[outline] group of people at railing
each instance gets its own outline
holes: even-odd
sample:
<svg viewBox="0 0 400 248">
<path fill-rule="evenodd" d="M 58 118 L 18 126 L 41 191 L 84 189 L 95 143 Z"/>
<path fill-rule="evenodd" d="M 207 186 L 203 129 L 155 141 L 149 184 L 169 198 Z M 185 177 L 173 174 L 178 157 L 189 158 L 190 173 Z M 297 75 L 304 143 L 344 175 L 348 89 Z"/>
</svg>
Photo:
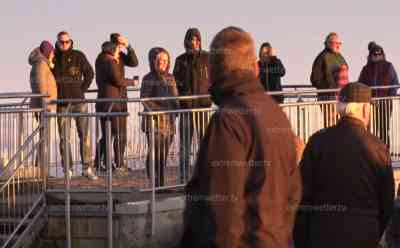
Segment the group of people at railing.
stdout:
<svg viewBox="0 0 400 248">
<path fill-rule="evenodd" d="M 296 161 L 295 138 L 285 115 L 276 103 L 283 103 L 283 96 L 267 97 L 263 91 L 282 91 L 281 79 L 286 73 L 284 66 L 269 43 L 261 45 L 257 61 L 254 49 L 254 42 L 248 33 L 238 28 L 230 27 L 217 34 L 212 43 L 210 53 L 203 50 L 200 32 L 195 27 L 188 30 L 184 39 L 185 52 L 176 59 L 174 70 L 170 72 L 171 59 L 167 50 L 160 47 L 152 48 L 149 53 L 150 72 L 143 77 L 140 94 L 142 98 L 165 97 L 211 94 L 211 99 L 205 98 L 185 100 L 150 100 L 142 102 L 146 111 L 160 111 L 172 109 L 184 109 L 209 108 L 213 102 L 221 108 L 213 118 L 208 129 L 209 116 L 189 112 L 179 120 L 181 183 L 188 179 L 189 152 L 194 130 L 193 122 L 201 123 L 203 127 L 197 128 L 205 138 L 201 144 L 194 175 L 187 188 L 188 197 L 200 197 L 188 202 L 185 220 L 184 247 L 209 247 L 214 245 L 220 247 L 256 246 L 261 247 L 287 247 L 292 231 L 295 215 L 299 202 L 312 206 L 324 203 L 344 203 L 346 208 L 356 212 L 367 204 L 371 213 L 377 212 L 371 223 L 361 217 L 355 219 L 343 217 L 335 218 L 337 227 L 326 229 L 321 223 L 329 224 L 331 216 L 313 218 L 301 215 L 298 224 L 305 220 L 303 227 L 307 232 L 297 229 L 297 247 L 371 247 L 380 237 L 390 215 L 389 207 L 393 202 L 393 178 L 384 145 L 365 130 L 369 118 L 370 90 L 366 85 L 348 83 L 348 65 L 340 53 L 341 43 L 338 33 L 330 33 L 325 40 L 325 47 L 314 62 L 311 77 L 311 84 L 318 89 L 342 88 L 340 94 L 325 93 L 319 95 L 320 100 L 338 100 L 343 103 L 339 112 L 344 116 L 338 126 L 316 135 L 307 146 L 302 162 L 302 183 Z M 62 31 L 57 36 L 56 49 L 49 41 L 44 41 L 31 54 L 28 61 L 32 64 L 31 87 L 34 92 L 49 94 L 44 103 L 57 99 L 83 99 L 95 75 L 98 91 L 98 98 L 127 98 L 127 86 L 137 86 L 137 81 L 125 77 L 125 66 L 134 67 L 138 65 L 138 59 L 127 38 L 117 33 L 110 34 L 110 40 L 103 43 L 95 64 L 95 72 L 83 53 L 73 49 L 73 42 L 69 33 Z M 164 170 L 170 145 L 175 132 L 175 115 L 162 114 L 143 118 L 142 127 L 155 154 L 156 186 L 164 186 Z M 318 193 L 315 185 L 323 189 L 335 186 L 332 180 L 321 181 L 311 174 L 329 159 L 350 167 L 365 163 L 371 171 L 363 175 L 362 168 L 351 170 L 355 177 L 362 175 L 375 182 L 368 185 L 368 192 L 357 198 L 360 188 L 355 187 L 350 176 L 341 177 L 345 166 L 338 168 L 332 165 L 332 175 L 339 176 L 335 180 L 354 188 L 344 189 L 354 194 L 350 200 L 339 195 L 329 199 Z M 393 65 L 387 61 L 382 47 L 371 41 L 368 47 L 369 53 L 368 62 L 361 72 L 360 81 L 369 86 L 399 84 Z M 95 161 L 99 166 L 105 158 L 105 122 L 111 119 L 111 130 L 113 141 L 115 166 L 120 170 L 129 170 L 124 160 L 127 135 L 127 120 L 125 116 L 101 118 L 102 137 Z M 89 151 L 88 117 L 75 117 L 79 137 L 84 175 L 91 179 L 96 179 Z M 66 157 L 72 164 L 71 149 L 65 146 L 71 127 L 71 117 L 58 117 L 61 157 L 64 165 Z M 87 113 L 87 104 L 45 104 L 33 99 L 32 107 L 46 106 L 48 110 L 63 113 Z M 128 112 L 126 102 L 110 102 L 96 103 L 96 112 Z M 348 243 L 339 241 L 331 242 L 322 239 L 328 235 L 327 230 L 335 230 L 337 238 L 345 239 Z M 336 135 L 347 134 L 345 147 L 351 145 L 349 150 L 334 150 L 340 146 Z M 355 235 L 347 233 L 344 224 L 348 224 L 355 230 L 368 230 L 369 235 Z M 207 202 L 207 198 L 220 195 L 231 194 L 235 200 L 224 199 Z M 377 90 L 372 96 L 391 96 L 396 94 L 391 90 Z M 353 156 L 349 151 L 369 157 L 346 160 L 346 156 Z M 150 152 L 147 159 L 147 173 L 150 174 Z M 381 114 L 390 116 L 391 112 L 380 109 Z M 318 224 L 319 228 L 310 227 L 310 221 Z M 321 148 L 333 143 L 330 151 Z M 313 194 L 318 196 L 318 202 L 313 202 Z M 318 233 L 318 238 L 309 236 Z M 303 199 L 300 191 L 303 187 Z"/>
</svg>

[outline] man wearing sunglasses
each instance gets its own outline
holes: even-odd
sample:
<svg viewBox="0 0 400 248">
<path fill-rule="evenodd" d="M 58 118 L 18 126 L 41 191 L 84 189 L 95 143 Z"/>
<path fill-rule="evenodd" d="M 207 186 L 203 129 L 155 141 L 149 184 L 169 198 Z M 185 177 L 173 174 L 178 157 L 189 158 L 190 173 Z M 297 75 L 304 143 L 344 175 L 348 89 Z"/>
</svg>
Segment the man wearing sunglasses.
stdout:
<svg viewBox="0 0 400 248">
<path fill-rule="evenodd" d="M 62 31 L 57 35 L 57 39 L 54 66 L 53 72 L 56 79 L 58 95 L 58 99 L 85 99 L 85 94 L 94 79 L 94 72 L 85 55 L 80 51 L 73 49 L 73 43 L 68 32 Z M 90 141 L 88 129 L 88 117 L 75 117 L 76 125 L 80 142 L 80 146 L 83 175 L 93 180 L 98 178 L 94 173 L 92 167 L 90 148 Z M 60 138 L 60 149 L 63 166 L 67 155 L 69 159 L 69 166 L 70 170 L 65 172 L 72 176 L 73 173 L 71 147 L 69 141 L 71 125 L 71 118 L 58 118 L 58 127 Z M 57 112 L 62 113 L 66 112 L 71 113 L 85 113 L 89 110 L 87 104 L 72 104 L 69 108 L 67 104 L 58 104 L 57 108 Z M 67 141 L 67 148 L 64 141 Z"/>
</svg>

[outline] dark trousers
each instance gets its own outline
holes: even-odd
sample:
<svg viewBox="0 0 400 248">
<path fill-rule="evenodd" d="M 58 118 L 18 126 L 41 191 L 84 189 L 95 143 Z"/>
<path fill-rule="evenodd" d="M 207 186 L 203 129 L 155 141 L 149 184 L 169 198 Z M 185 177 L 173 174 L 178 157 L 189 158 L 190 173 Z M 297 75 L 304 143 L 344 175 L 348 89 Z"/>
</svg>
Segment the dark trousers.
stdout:
<svg viewBox="0 0 400 248">
<path fill-rule="evenodd" d="M 79 139 L 80 145 L 80 152 L 82 163 L 83 170 L 87 170 L 91 166 L 91 152 L 89 132 L 89 121 L 87 117 L 73 117 L 75 121 Z M 69 164 L 69 168 L 72 170 L 73 161 L 70 141 L 71 121 L 71 117 L 58 117 L 57 121 L 60 139 L 60 148 L 62 163 L 63 167 L 65 164 L 65 160 L 68 155 Z M 69 109 L 68 113 L 87 113 L 88 109 L 87 104 L 74 104 Z M 59 113 L 67 113 L 67 106 L 58 106 L 57 111 Z"/>
<path fill-rule="evenodd" d="M 107 146 L 106 141 L 106 120 L 110 118 L 111 124 L 111 142 L 113 145 L 114 157 L 114 161 L 117 168 L 127 167 L 124 161 L 124 156 L 126 148 L 127 142 L 127 116 L 118 116 L 116 117 L 109 117 L 101 118 L 100 120 L 102 136 L 96 149 L 96 154 L 95 163 L 98 169 L 102 160 L 105 166 L 106 164 L 106 150 Z"/>
<path fill-rule="evenodd" d="M 206 128 L 208 127 L 209 119 L 209 112 L 198 112 L 196 113 L 185 113 L 180 116 L 179 124 L 180 142 L 180 177 L 181 183 L 186 182 L 189 178 L 189 169 L 191 150 L 193 135 L 196 126 L 199 141 L 205 134 Z"/>
<path fill-rule="evenodd" d="M 155 131 L 154 136 L 154 147 L 152 147 L 152 142 L 150 133 L 146 133 L 149 148 L 147 156 L 146 165 L 146 170 L 149 179 L 150 177 L 150 173 L 152 158 L 152 154 L 154 151 L 154 155 L 155 183 L 156 187 L 165 186 L 165 175 L 164 173 L 169 152 L 170 147 L 173 139 L 173 135 L 164 135 Z"/>
<path fill-rule="evenodd" d="M 391 100 L 379 100 L 373 104 L 373 122 L 374 128 L 373 126 L 372 132 L 385 143 L 388 147 L 389 149 L 390 145 L 390 135 L 389 130 L 390 124 L 390 120 L 393 108 L 393 104 Z"/>
</svg>

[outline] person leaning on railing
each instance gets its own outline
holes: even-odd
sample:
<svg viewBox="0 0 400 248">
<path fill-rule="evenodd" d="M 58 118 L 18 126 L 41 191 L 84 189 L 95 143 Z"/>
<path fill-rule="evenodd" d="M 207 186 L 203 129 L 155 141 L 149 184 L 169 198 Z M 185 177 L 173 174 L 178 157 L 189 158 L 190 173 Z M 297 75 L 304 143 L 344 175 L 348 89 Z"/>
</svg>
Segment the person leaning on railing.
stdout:
<svg viewBox="0 0 400 248">
<path fill-rule="evenodd" d="M 95 63 L 96 73 L 96 82 L 98 90 L 98 99 L 109 98 L 116 98 L 120 99 L 127 98 L 127 86 L 135 86 L 135 80 L 124 78 L 124 74 L 121 69 L 120 51 L 117 44 L 107 41 L 102 44 L 102 51 L 98 56 Z M 112 138 L 114 138 L 113 145 L 115 166 L 122 171 L 128 171 L 128 167 L 124 160 L 124 155 L 127 142 L 127 116 L 118 116 L 116 117 L 109 117 L 111 121 L 111 130 Z M 101 166 L 101 160 L 106 164 L 105 158 L 106 146 L 106 122 L 107 118 L 101 118 L 100 123 L 101 123 L 102 135 L 99 146 L 97 148 L 95 162 L 96 167 L 105 170 L 105 166 Z M 96 103 L 96 112 L 127 112 L 127 102 L 114 102 L 110 101 Z"/>
<path fill-rule="evenodd" d="M 143 116 L 141 127 L 142 131 L 146 133 L 149 149 L 147 156 L 146 165 L 147 174 L 150 179 L 151 153 L 154 153 L 155 173 L 155 181 L 157 187 L 165 185 L 164 173 L 168 156 L 170 146 L 172 142 L 175 131 L 175 115 L 171 114 L 157 114 L 150 116 Z M 170 63 L 170 55 L 164 48 L 157 47 L 150 50 L 149 57 L 150 72 L 144 76 L 141 87 L 140 98 L 161 97 L 178 97 L 178 92 L 176 82 L 174 76 L 169 73 Z M 151 111 L 159 111 L 175 109 L 179 108 L 178 100 L 158 101 L 151 100 L 149 101 L 143 101 L 142 103 L 146 112 Z M 154 147 L 151 147 L 152 142 L 154 142 Z M 153 118 L 153 124 L 150 122 Z"/>
<path fill-rule="evenodd" d="M 368 46 L 369 54 L 367 63 L 363 68 L 360 74 L 359 81 L 369 86 L 392 86 L 399 85 L 399 82 L 397 74 L 393 64 L 386 60 L 386 56 L 383 48 L 374 42 L 370 42 Z M 391 99 L 385 99 L 383 100 L 376 100 L 373 105 L 374 118 L 373 119 L 374 126 L 373 131 L 384 143 L 390 146 L 389 130 L 390 124 L 390 120 L 393 108 L 393 104 Z M 389 89 L 375 89 L 371 92 L 373 97 L 382 97 L 395 96 L 397 92 L 397 88 L 393 88 Z"/>
</svg>

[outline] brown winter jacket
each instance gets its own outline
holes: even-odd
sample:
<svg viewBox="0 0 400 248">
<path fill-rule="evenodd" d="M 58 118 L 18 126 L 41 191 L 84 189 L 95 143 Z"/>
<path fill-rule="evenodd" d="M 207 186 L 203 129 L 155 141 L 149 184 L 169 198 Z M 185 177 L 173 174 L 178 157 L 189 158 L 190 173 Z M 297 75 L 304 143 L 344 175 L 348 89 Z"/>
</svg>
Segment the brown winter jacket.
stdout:
<svg viewBox="0 0 400 248">
<path fill-rule="evenodd" d="M 106 53 L 100 53 L 97 58 L 95 63 L 96 73 L 96 80 L 98 91 L 98 98 L 115 98 L 122 99 L 127 98 L 127 86 L 134 85 L 135 81 L 134 80 L 124 78 L 124 74 L 121 66 L 122 60 L 117 61 L 110 55 Z M 112 109 L 113 112 L 127 111 L 127 102 L 120 103 L 114 102 Z M 106 103 L 96 103 L 96 110 L 99 112 L 108 112 L 111 105 L 111 101 Z"/>
<path fill-rule="evenodd" d="M 57 88 L 56 81 L 50 68 L 48 59 L 43 56 L 38 47 L 30 53 L 29 58 L 29 63 L 32 67 L 30 74 L 30 82 L 32 93 L 46 94 L 50 95 L 44 99 L 48 104 L 50 101 L 57 100 Z M 39 108 L 43 107 L 41 98 L 31 98 L 31 108 Z M 55 103 L 47 106 L 49 111 L 55 111 L 56 107 Z"/>
<path fill-rule="evenodd" d="M 184 234 L 181 247 L 200 248 L 206 247 L 231 248 L 287 248 L 290 240 L 296 209 L 301 197 L 300 176 L 296 161 L 295 137 L 292 131 L 287 117 L 271 97 L 265 94 L 262 85 L 252 72 L 244 71 L 237 71 L 230 76 L 215 82 L 211 90 L 212 100 L 219 106 L 219 110 L 213 115 L 200 148 L 193 177 L 186 187 L 187 194 L 184 225 Z"/>
</svg>

